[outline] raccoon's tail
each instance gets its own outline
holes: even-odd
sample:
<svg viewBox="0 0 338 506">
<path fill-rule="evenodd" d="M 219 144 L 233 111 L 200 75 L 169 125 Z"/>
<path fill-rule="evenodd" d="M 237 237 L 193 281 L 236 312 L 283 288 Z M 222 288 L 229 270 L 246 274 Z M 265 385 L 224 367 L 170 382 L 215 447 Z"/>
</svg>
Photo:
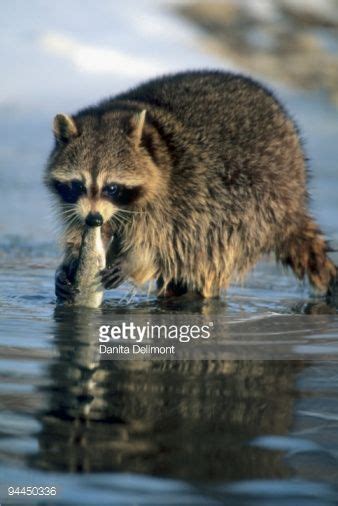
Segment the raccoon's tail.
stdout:
<svg viewBox="0 0 338 506">
<path fill-rule="evenodd" d="M 321 292 L 329 294 L 338 289 L 337 268 L 328 256 L 328 252 L 333 251 L 324 237 L 319 227 L 312 218 L 306 216 L 298 230 L 284 240 L 276 252 L 277 260 L 281 261 L 284 265 L 291 267 L 294 273 L 298 279 L 303 279 L 307 275 L 311 285 Z"/>
</svg>

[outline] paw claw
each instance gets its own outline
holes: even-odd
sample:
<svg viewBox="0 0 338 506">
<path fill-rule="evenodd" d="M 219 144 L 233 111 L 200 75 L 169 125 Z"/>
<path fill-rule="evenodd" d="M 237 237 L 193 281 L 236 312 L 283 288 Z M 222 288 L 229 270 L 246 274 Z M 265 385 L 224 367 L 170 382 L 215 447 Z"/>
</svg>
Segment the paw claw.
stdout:
<svg viewBox="0 0 338 506">
<path fill-rule="evenodd" d="M 110 289 L 116 288 L 124 281 L 125 277 L 122 273 L 121 269 L 119 265 L 115 265 L 111 268 L 108 268 L 104 269 L 100 272 L 101 280 L 102 283 L 105 289 Z"/>
<path fill-rule="evenodd" d="M 78 293 L 78 289 L 74 287 L 68 278 L 66 273 L 64 269 L 61 268 L 57 270 L 55 277 L 55 294 L 58 300 L 61 301 L 73 302 L 75 294 Z"/>
</svg>

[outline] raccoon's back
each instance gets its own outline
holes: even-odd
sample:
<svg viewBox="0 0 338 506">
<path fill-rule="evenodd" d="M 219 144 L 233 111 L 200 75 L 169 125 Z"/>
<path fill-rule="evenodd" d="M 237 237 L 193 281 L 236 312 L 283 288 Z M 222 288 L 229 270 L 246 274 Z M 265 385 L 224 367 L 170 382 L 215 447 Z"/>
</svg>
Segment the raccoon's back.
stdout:
<svg viewBox="0 0 338 506">
<path fill-rule="evenodd" d="M 272 93 L 250 78 L 221 71 L 195 71 L 166 76 L 152 80 L 116 97 L 116 100 L 130 100 L 149 104 L 149 108 L 161 108 L 171 114 L 182 124 L 190 130 L 195 131 L 200 139 L 206 138 L 214 143 L 224 145 L 224 139 L 230 139 L 232 144 L 243 145 L 248 149 L 250 145 L 255 146 L 258 141 L 262 141 L 262 131 L 266 142 L 283 134 L 287 121 L 289 129 L 292 123 L 284 110 Z"/>
</svg>

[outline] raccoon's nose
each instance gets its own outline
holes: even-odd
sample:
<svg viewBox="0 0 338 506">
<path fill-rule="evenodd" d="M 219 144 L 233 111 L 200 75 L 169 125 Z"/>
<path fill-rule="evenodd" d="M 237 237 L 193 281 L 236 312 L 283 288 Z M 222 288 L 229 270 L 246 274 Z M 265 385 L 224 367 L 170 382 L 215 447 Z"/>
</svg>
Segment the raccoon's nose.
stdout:
<svg viewBox="0 0 338 506">
<path fill-rule="evenodd" d="M 103 222 L 103 218 L 101 214 L 97 212 L 92 213 L 92 212 L 88 214 L 85 221 L 86 225 L 90 227 L 95 227 L 102 226 Z"/>
</svg>

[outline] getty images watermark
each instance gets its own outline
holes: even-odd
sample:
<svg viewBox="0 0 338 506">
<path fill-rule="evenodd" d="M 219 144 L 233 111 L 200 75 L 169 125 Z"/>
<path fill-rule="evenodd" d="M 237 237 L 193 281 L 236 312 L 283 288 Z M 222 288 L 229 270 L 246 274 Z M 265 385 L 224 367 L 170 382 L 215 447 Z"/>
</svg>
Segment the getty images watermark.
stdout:
<svg viewBox="0 0 338 506">
<path fill-rule="evenodd" d="M 177 346 L 189 343 L 207 340 L 210 338 L 212 329 L 214 324 L 211 322 L 200 324 L 156 324 L 148 321 L 136 323 L 133 321 L 123 322 L 111 325 L 101 325 L 99 328 L 99 353 L 107 358 L 114 356 L 117 358 L 141 356 L 174 356 L 177 351 Z"/>
<path fill-rule="evenodd" d="M 126 314 L 114 315 L 114 321 L 108 324 L 100 319 L 95 330 L 95 342 L 91 341 L 91 325 L 88 326 L 88 342 L 92 342 L 95 359 L 114 360 L 148 359 L 171 360 L 323 360 L 338 360 L 338 344 L 337 337 L 338 320 L 335 315 L 280 315 L 273 313 L 254 315 L 221 315 L 212 313 L 212 315 L 193 314 L 183 315 L 174 312 L 170 314 L 161 312 L 152 314 Z M 82 323 L 81 328 L 82 341 L 84 337 Z"/>
</svg>

